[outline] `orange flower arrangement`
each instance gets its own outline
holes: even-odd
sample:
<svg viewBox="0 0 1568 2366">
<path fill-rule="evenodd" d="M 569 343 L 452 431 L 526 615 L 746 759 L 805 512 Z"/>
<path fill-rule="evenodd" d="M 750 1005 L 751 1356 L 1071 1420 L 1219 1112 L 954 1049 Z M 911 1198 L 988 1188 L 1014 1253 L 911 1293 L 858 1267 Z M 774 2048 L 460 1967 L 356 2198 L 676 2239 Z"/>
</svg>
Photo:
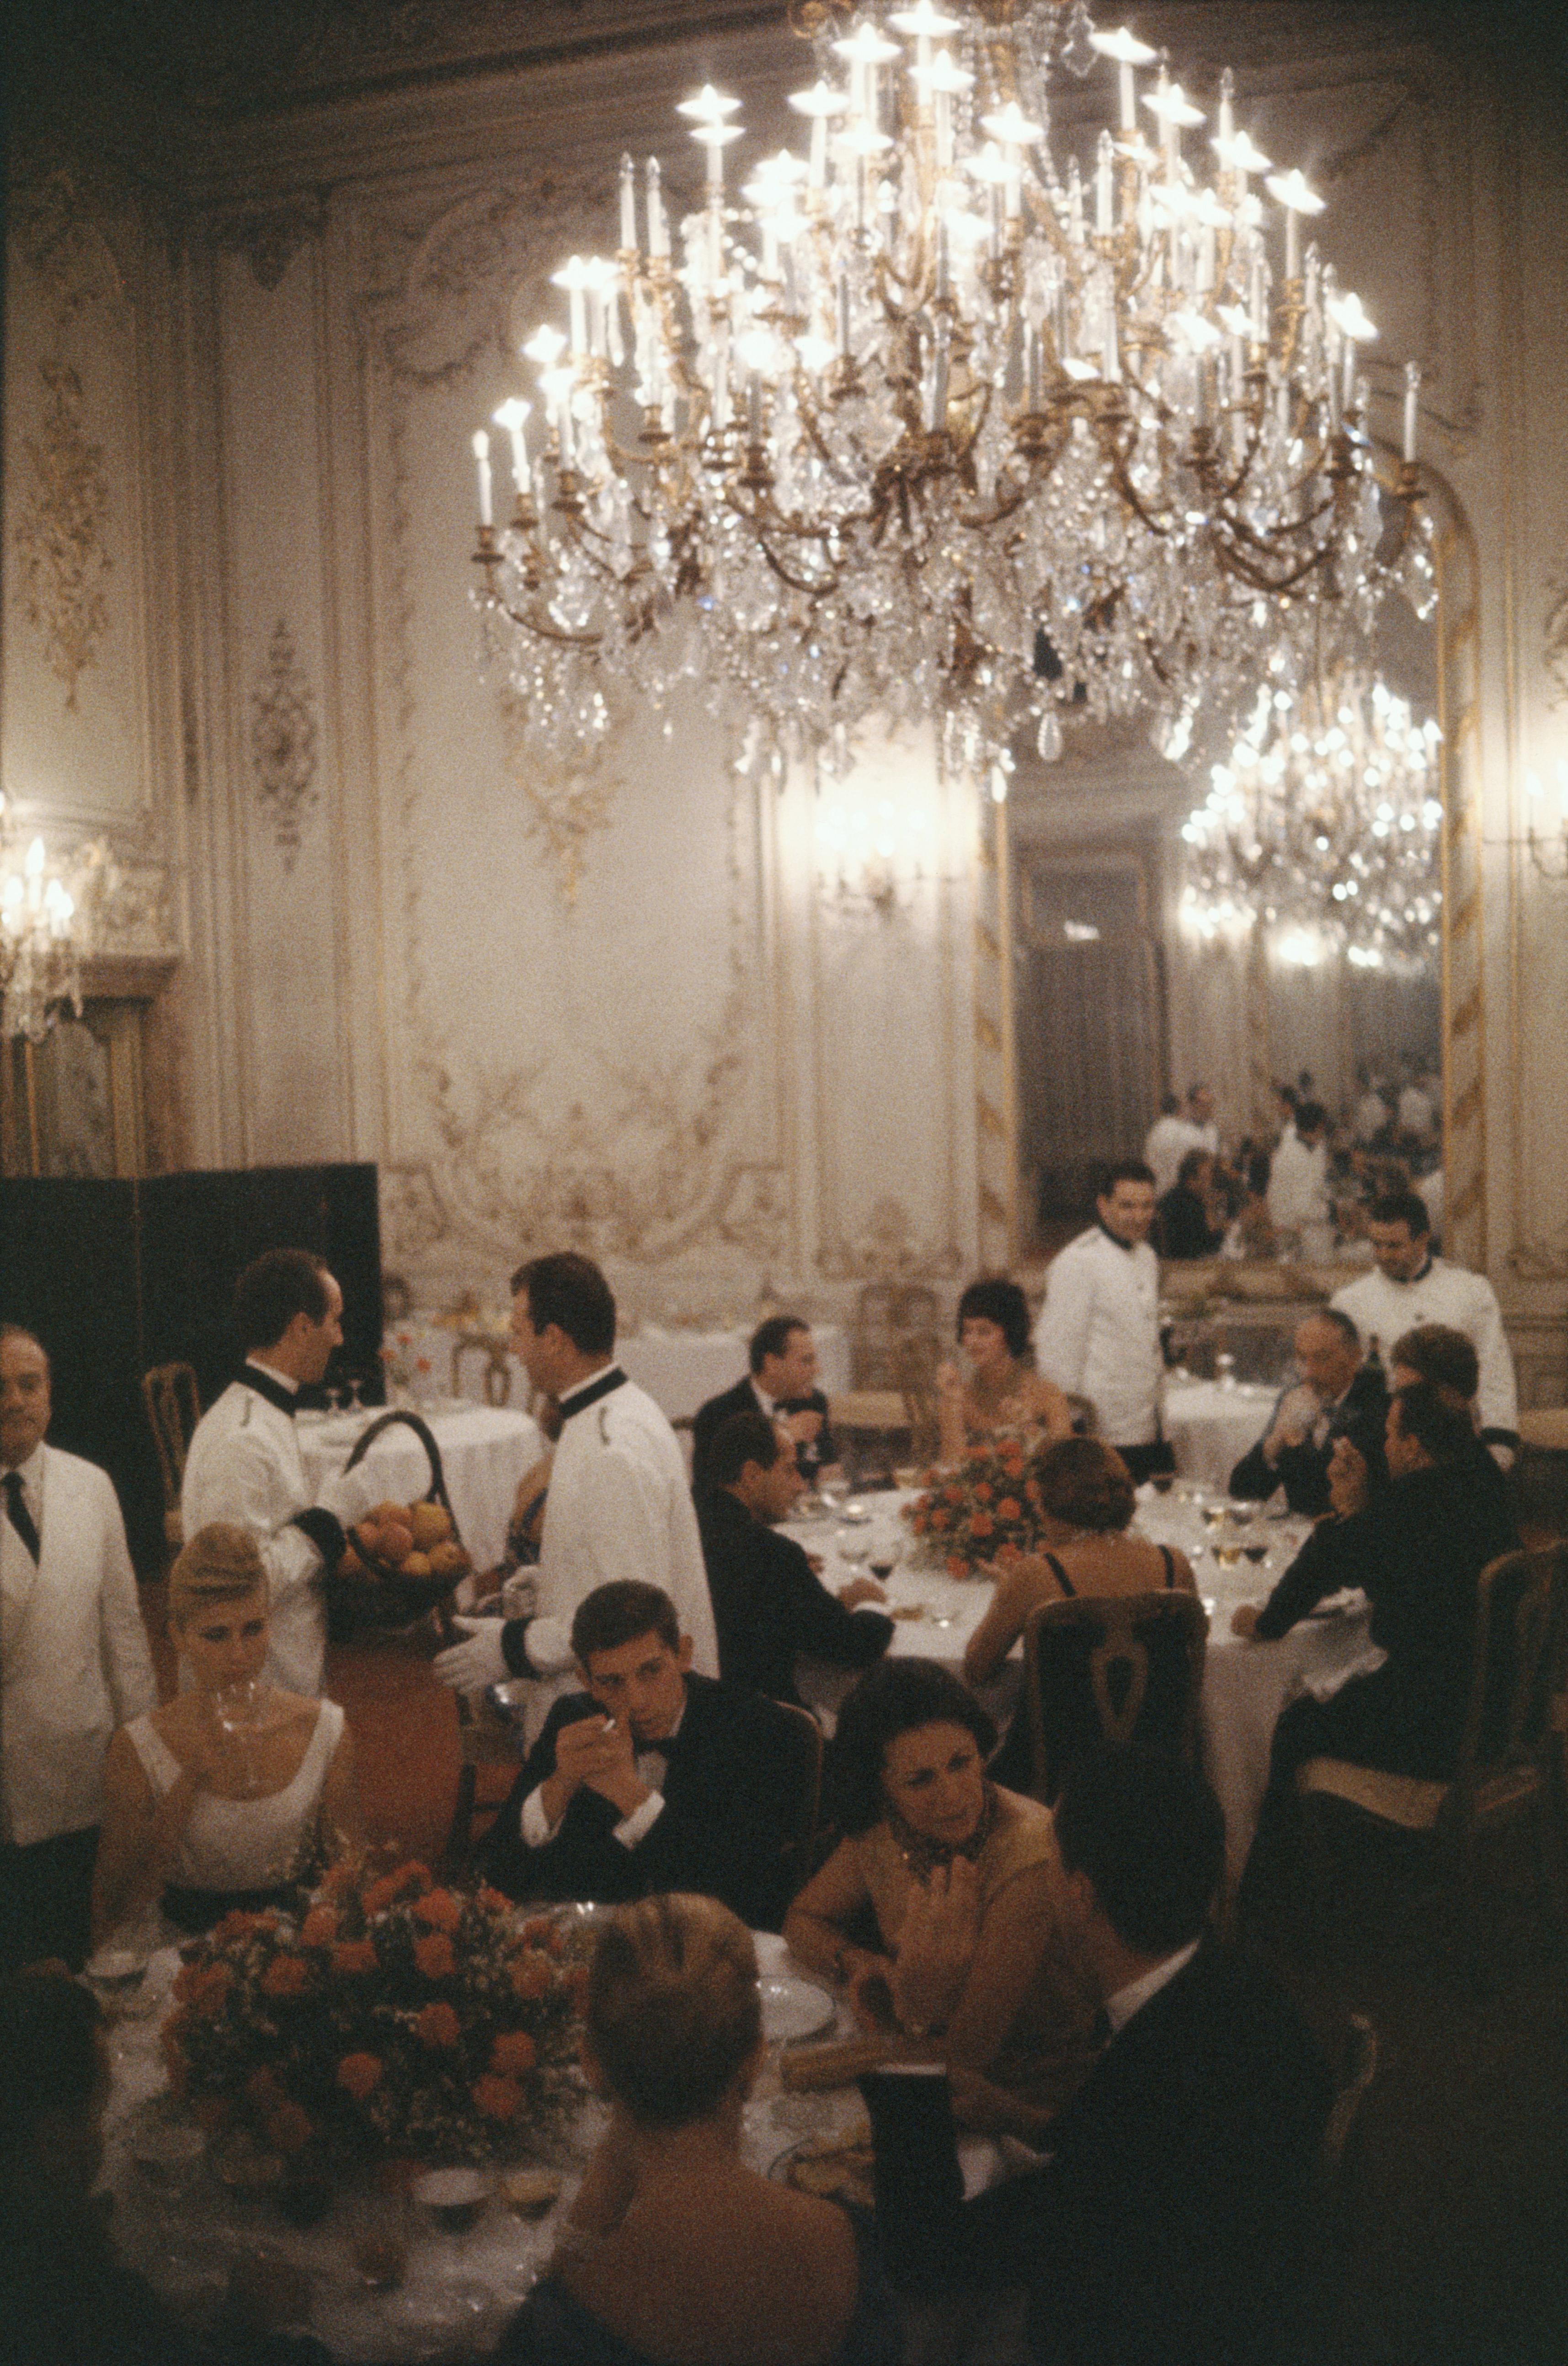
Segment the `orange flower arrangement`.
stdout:
<svg viewBox="0 0 1568 2366">
<path fill-rule="evenodd" d="M 337 2154 L 368 2153 L 399 2162 L 469 2160 L 515 2154 L 536 2122 L 566 2107 L 585 1973 L 549 1919 L 536 1918 L 520 1933 L 511 1903 L 489 1888 L 474 1893 L 436 1885 L 423 1866 L 411 1863 L 367 1877 L 336 1866 L 303 1910 L 297 1929 L 282 1914 L 230 1913 L 206 1940 L 189 1943 L 162 2041 L 173 2090 L 210 2131 L 231 2130 L 297 2164 Z"/>
<path fill-rule="evenodd" d="M 1027 1471 L 1026 1449 L 1019 1439 L 1004 1436 L 972 1448 L 954 1471 L 926 1473 L 922 1493 L 904 1514 L 915 1534 L 941 1551 L 947 1574 L 960 1579 L 977 1575 L 988 1561 L 1003 1565 L 1039 1547 L 1038 1487 Z"/>
</svg>

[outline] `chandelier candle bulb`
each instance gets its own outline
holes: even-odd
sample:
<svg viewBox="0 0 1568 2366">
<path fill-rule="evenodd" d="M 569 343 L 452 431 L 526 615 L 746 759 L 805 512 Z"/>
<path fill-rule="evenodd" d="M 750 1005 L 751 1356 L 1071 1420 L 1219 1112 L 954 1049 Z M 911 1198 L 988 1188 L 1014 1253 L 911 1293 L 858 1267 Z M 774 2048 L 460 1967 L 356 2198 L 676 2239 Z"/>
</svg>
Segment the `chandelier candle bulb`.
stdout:
<svg viewBox="0 0 1568 2366">
<path fill-rule="evenodd" d="M 1113 167 L 1114 145 L 1109 131 L 1103 130 L 1098 138 L 1096 156 L 1096 231 L 1103 237 L 1110 236 L 1113 230 Z"/>
<path fill-rule="evenodd" d="M 472 438 L 472 449 L 476 465 L 477 476 L 478 520 L 481 527 L 493 526 L 492 484 L 488 436 L 483 430 L 475 433 Z"/>
<path fill-rule="evenodd" d="M 523 426 L 532 409 L 526 401 L 512 397 L 493 414 L 494 422 L 504 429 L 510 439 L 514 486 L 520 499 L 532 490 Z"/>
<path fill-rule="evenodd" d="M 1414 466 L 1417 456 L 1417 413 L 1421 375 L 1419 366 L 1413 361 L 1406 364 L 1403 434 L 1403 458 L 1406 467 Z"/>
<path fill-rule="evenodd" d="M 651 262 L 667 260 L 670 252 L 666 221 L 662 199 L 661 169 L 656 159 L 649 159 L 646 167 L 646 195 L 649 255 Z"/>
<path fill-rule="evenodd" d="M 630 153 L 623 153 L 621 160 L 619 176 L 620 213 L 620 242 L 622 254 L 636 254 L 637 247 L 634 165 Z"/>
</svg>

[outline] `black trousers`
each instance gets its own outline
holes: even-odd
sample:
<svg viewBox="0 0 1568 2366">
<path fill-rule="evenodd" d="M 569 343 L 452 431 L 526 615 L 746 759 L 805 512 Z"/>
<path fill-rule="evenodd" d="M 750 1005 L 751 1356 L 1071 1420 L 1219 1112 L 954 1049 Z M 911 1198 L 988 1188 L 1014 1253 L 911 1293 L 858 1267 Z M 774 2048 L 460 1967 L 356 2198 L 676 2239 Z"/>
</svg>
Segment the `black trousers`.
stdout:
<svg viewBox="0 0 1568 2366">
<path fill-rule="evenodd" d="M 61 1958 L 74 1971 L 81 1970 L 90 1948 L 91 1890 L 100 1831 L 96 1825 L 30 1843 L 0 1846 L 0 1971 L 9 1972 L 43 1958 Z"/>
</svg>

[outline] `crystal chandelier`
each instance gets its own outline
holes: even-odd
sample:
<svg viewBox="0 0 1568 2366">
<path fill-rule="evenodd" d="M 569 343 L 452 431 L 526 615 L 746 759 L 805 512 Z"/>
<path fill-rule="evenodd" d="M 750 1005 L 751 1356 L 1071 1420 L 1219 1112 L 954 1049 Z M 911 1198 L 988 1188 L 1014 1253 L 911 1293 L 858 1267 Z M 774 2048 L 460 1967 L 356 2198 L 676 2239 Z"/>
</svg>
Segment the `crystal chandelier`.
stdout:
<svg viewBox="0 0 1568 2366">
<path fill-rule="evenodd" d="M 24 850 L 6 824 L 6 798 L 0 794 L 0 1037 L 23 1036 L 35 1042 L 43 1039 L 61 1002 L 69 1000 L 79 1015 L 82 1005 L 81 981 L 82 931 L 75 901 L 59 867 L 49 861 L 42 838 L 35 836 Z"/>
<path fill-rule="evenodd" d="M 817 79 L 791 99 L 805 141 L 725 178 L 740 102 L 707 86 L 680 109 L 706 160 L 704 196 L 672 222 L 659 164 L 622 161 L 615 254 L 569 257 L 556 274 L 566 329 L 545 325 L 522 349 L 536 369 L 536 398 L 502 404 L 515 499 L 497 524 L 487 434 L 477 433 L 479 604 L 489 658 L 503 666 L 540 753 L 561 755 L 609 727 L 608 683 L 627 682 L 659 705 L 687 679 L 736 705 L 793 756 L 845 745 L 860 723 L 937 722 L 942 760 L 977 772 L 1006 758 L 1026 725 L 1047 759 L 1060 752 L 1060 712 L 1151 715 L 1170 752 L 1184 748 L 1201 707 L 1236 712 L 1255 682 L 1259 637 L 1307 656 L 1360 633 L 1394 577 L 1423 604 L 1431 578 L 1415 457 L 1417 373 L 1407 370 L 1403 466 L 1386 497 L 1374 469 L 1359 350 L 1376 330 L 1303 232 L 1323 205 L 1297 171 L 1276 172 L 1238 121 L 1227 73 L 1213 127 L 1145 44 L 1044 0 L 916 0 L 913 6 L 793 0 L 791 17 L 816 39 Z M 1048 136 L 1047 71 L 1112 70 L 1119 105 L 1088 166 L 1058 165 Z"/>
<path fill-rule="evenodd" d="M 1182 918 L 1203 938 L 1240 933 L 1260 923 L 1281 931 L 1281 942 L 1301 947 L 1327 941 L 1341 945 L 1353 966 L 1425 969 L 1438 943 L 1440 892 L 1437 883 L 1442 816 L 1436 722 L 1416 722 L 1407 702 L 1354 673 L 1297 697 L 1285 689 L 1265 688 L 1227 762 L 1213 767 L 1211 793 L 1183 825 Z"/>
</svg>

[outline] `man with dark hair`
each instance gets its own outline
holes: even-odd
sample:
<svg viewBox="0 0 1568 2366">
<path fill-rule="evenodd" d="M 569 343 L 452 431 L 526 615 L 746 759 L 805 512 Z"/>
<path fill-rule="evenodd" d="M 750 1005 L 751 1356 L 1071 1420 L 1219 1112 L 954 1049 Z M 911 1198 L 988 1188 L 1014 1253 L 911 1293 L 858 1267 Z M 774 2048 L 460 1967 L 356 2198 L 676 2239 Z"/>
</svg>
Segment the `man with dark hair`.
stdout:
<svg viewBox="0 0 1568 2366">
<path fill-rule="evenodd" d="M 570 1628 L 574 1659 L 585 1690 L 558 1699 L 480 1851 L 484 1876 L 510 1896 L 618 1902 L 666 1891 L 689 1891 L 718 1898 L 754 1927 L 777 1928 L 786 1899 L 786 1857 L 792 1808 L 785 1770 L 793 1761 L 793 1736 L 782 1710 L 735 1685 L 691 1673 L 692 1645 L 667 1594 L 655 1586 L 626 1580 L 602 1585 L 578 1605 Z"/>
<path fill-rule="evenodd" d="M 815 1385 L 818 1358 L 809 1324 L 795 1314 L 778 1314 L 767 1319 L 755 1330 L 748 1346 L 748 1374 L 722 1393 L 705 1402 L 694 1416 L 692 1485 L 699 1496 L 712 1482 L 708 1456 L 720 1425 L 736 1413 L 759 1413 L 784 1427 L 794 1444 L 797 1465 L 809 1485 L 838 1461 L 838 1450 L 828 1427 L 828 1399 Z"/>
<path fill-rule="evenodd" d="M 1153 1176 L 1141 1161 L 1123 1161 L 1107 1168 L 1096 1196 L 1097 1223 L 1063 1247 L 1047 1269 L 1046 1299 L 1034 1334 L 1038 1369 L 1067 1395 L 1087 1398 L 1093 1406 L 1100 1435 L 1122 1455 L 1136 1483 L 1174 1466 L 1170 1447 L 1159 1437 L 1159 1402 L 1162 1368 L 1158 1323 L 1159 1266 L 1148 1238 L 1157 1209 Z"/>
<path fill-rule="evenodd" d="M 709 1447 L 708 1484 L 696 1499 L 717 1633 L 721 1676 L 773 1698 L 801 1706 L 794 1670 L 797 1654 L 851 1669 L 863 1669 L 885 1651 L 893 1634 L 892 1621 L 873 1607 L 887 1598 L 874 1579 L 857 1576 L 834 1595 L 824 1587 L 800 1543 L 776 1533 L 805 1485 L 777 1426 L 756 1411 L 741 1411 L 721 1424 Z"/>
<path fill-rule="evenodd" d="M 1376 1671 L 1350 1678 L 1326 1702 L 1306 1696 L 1286 1706 L 1274 1735 L 1271 1789 L 1279 1799 L 1294 1768 L 1310 1756 L 1324 1754 L 1429 1780 L 1451 1776 L 1469 1694 L 1479 1572 L 1519 1541 L 1503 1493 L 1477 1486 L 1473 1470 L 1474 1434 L 1470 1416 L 1425 1381 L 1396 1389 L 1388 1406 L 1385 1450 L 1389 1484 L 1372 1492 L 1354 1450 L 1339 1442 L 1329 1470 L 1334 1517 L 1319 1523 L 1261 1609 L 1244 1605 L 1233 1614 L 1233 1630 L 1263 1644 L 1282 1635 L 1326 1596 L 1349 1586 L 1364 1590 L 1372 1606 L 1371 1637 L 1386 1656 Z"/>
<path fill-rule="evenodd" d="M 202 1417 L 192 1437 L 182 1486 L 181 1516 L 186 1538 L 212 1522 L 234 1523 L 254 1534 L 267 1572 L 272 1638 L 264 1673 L 281 1688 L 309 1696 L 320 1693 L 324 1670 L 327 1615 L 319 1578 L 340 1560 L 345 1543 L 344 1520 L 369 1507 L 368 1482 L 353 1473 L 326 1482 L 314 1500 L 301 1460 L 295 1419 L 298 1391 L 321 1381 L 334 1350 L 342 1345 L 341 1290 L 320 1260 L 302 1250 L 274 1248 L 241 1271 L 235 1287 L 234 1318 L 244 1359 L 238 1374 Z"/>
<path fill-rule="evenodd" d="M 569 1625 L 579 1603 L 607 1583 L 633 1578 L 662 1588 L 673 1601 L 700 1675 L 717 1673 L 718 1655 L 701 1547 L 680 1448 L 663 1412 L 614 1361 L 616 1301 L 599 1267 L 575 1252 L 530 1259 L 512 1277 L 511 1343 L 535 1387 L 557 1401 L 562 1425 L 546 1494 L 532 1617 L 458 1619 L 465 1639 L 438 1655 L 433 1666 L 440 1680 L 460 1690 L 476 1690 L 510 1676 L 534 1676 L 526 1711 L 526 1730 L 536 1738 L 574 1663 Z"/>
<path fill-rule="evenodd" d="M 938 2067 L 877 2074 L 862 2081 L 876 2139 L 877 2225 L 894 2283 L 920 2294 L 1025 2284 L 1030 2355 L 1057 2366 L 1246 2366 L 1283 2353 L 1291 2340 L 1317 2153 L 1331 2096 L 1328 2074 L 1307 2028 L 1266 1972 L 1204 1934 L 1224 1860 L 1224 1819 L 1203 1777 L 1180 1763 L 1131 1750 L 1075 1768 L 1055 1807 L 1054 1919 L 1059 1938 L 1100 1995 L 1108 2042 L 1087 2082 L 1050 2124 L 1046 2165 L 966 2203 L 946 2080 Z"/>
<path fill-rule="evenodd" d="M 1322 1308 L 1305 1318 L 1294 1335 L 1294 1355 L 1303 1378 L 1282 1391 L 1264 1434 L 1230 1473 L 1229 1493 L 1241 1500 L 1266 1500 L 1282 1485 L 1291 1512 L 1316 1519 L 1329 1510 L 1328 1466 L 1336 1439 L 1345 1436 L 1363 1457 L 1374 1486 L 1384 1477 L 1383 1444 L 1388 1391 L 1377 1368 L 1363 1360 L 1360 1337 L 1351 1320 L 1338 1309 Z"/>
<path fill-rule="evenodd" d="M 1506 1470 L 1518 1444 L 1517 1388 L 1514 1367 L 1495 1292 L 1484 1277 L 1469 1272 L 1431 1253 L 1429 1211 L 1418 1193 L 1406 1190 L 1381 1196 L 1369 1207 L 1366 1228 L 1377 1269 L 1339 1289 L 1330 1302 L 1354 1319 L 1364 1338 L 1384 1345 L 1416 1327 L 1439 1324 L 1462 1332 L 1475 1346 L 1479 1366 L 1478 1396 L 1482 1438 Z"/>
<path fill-rule="evenodd" d="M 30 1332 L 0 1324 L 0 1971 L 56 1955 L 79 1969 L 88 1946 L 91 1887 L 102 1813 L 104 1763 L 116 1727 L 156 1707 L 157 1689 L 118 1498 L 105 1470 L 44 1443 L 51 1414 L 50 1366 L 43 1346 Z"/>
</svg>

